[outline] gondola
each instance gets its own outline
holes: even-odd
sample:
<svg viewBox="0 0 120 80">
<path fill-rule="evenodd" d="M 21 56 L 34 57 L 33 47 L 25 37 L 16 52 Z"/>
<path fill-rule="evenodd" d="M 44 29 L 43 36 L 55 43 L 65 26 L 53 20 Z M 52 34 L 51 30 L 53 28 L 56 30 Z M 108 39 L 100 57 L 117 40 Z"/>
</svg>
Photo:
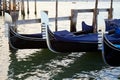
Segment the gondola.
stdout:
<svg viewBox="0 0 120 80">
<path fill-rule="evenodd" d="M 94 33 L 90 33 L 78 35 L 76 35 L 66 30 L 59 31 L 54 33 L 50 30 L 49 25 L 48 23 L 44 23 L 46 24 L 46 40 L 48 47 L 52 52 L 59 53 L 74 52 L 97 52 L 102 50 L 102 46 L 101 45 L 102 41 L 100 41 L 102 38 L 102 34 L 98 33 L 100 32 Z M 111 30 L 107 32 L 109 34 L 105 35 L 109 38 L 107 39 L 114 43 L 118 41 L 118 37 L 117 39 L 116 35 L 113 35 L 114 31 Z"/>
<path fill-rule="evenodd" d="M 9 26 L 9 44 L 11 48 L 16 49 L 36 49 L 43 48 L 47 48 L 46 42 L 45 39 L 42 38 L 42 34 L 37 33 L 39 34 L 20 34 L 15 31 L 14 26 Z"/>
<path fill-rule="evenodd" d="M 120 32 L 119 34 L 120 30 L 119 28 L 116 28 L 115 31 L 115 33 L 110 36 L 112 36 L 117 39 L 112 42 L 110 41 L 107 35 L 108 34 L 104 34 L 103 39 L 103 47 L 102 52 L 103 58 L 105 63 L 111 66 L 120 66 Z"/>
<path fill-rule="evenodd" d="M 57 53 L 61 52 L 60 53 L 77 52 L 91 52 L 98 51 L 98 34 L 96 33 L 92 33 L 82 34 L 78 35 L 77 33 L 77 35 L 66 30 L 58 31 L 53 33 L 49 28 L 49 22 L 47 14 L 43 13 L 41 14 L 45 14 L 43 15 L 47 17 L 43 17 L 47 20 L 41 24 L 44 25 L 41 27 L 45 27 L 46 31 L 45 29 L 45 33 L 44 36 L 46 36 L 46 40 L 48 48 L 53 52 Z"/>
<path fill-rule="evenodd" d="M 19 26 L 17 24 L 13 23 L 13 21 L 12 17 L 8 14 L 6 12 L 5 17 L 5 21 L 8 25 L 8 31 L 9 45 L 10 49 L 36 49 L 43 48 L 47 48 L 46 40 L 42 38 L 42 34 L 41 33 L 31 34 L 21 34 L 16 31 L 16 26 Z"/>
<path fill-rule="evenodd" d="M 15 49 L 36 49 L 43 48 L 47 48 L 47 46 L 45 38 L 43 38 L 42 33 L 30 34 L 21 34 L 17 32 L 15 28 L 17 28 L 15 27 L 19 25 L 12 24 L 12 18 L 11 20 L 7 20 L 11 18 L 11 16 L 7 14 L 6 23 L 9 23 L 8 26 L 9 31 L 8 29 L 9 37 L 9 44 L 10 48 Z M 92 26 L 90 26 L 86 24 L 84 23 L 86 22 L 82 22 L 83 27 L 82 25 L 82 31 L 76 32 L 74 32 L 74 34 L 78 35 L 76 34 L 81 34 L 90 32 L 91 33 L 93 31 L 92 28 L 93 30 Z M 43 20 L 45 20 L 41 18 L 41 22 Z"/>
<path fill-rule="evenodd" d="M 46 30 L 46 37 L 48 48 L 53 52 L 57 53 L 61 52 L 59 53 L 74 52 L 91 52 L 98 51 L 98 35 L 96 34 L 91 33 L 91 34 L 75 35 L 70 32 L 66 31 L 66 30 L 54 33 L 53 34 L 47 25 Z"/>
<path fill-rule="evenodd" d="M 119 36 L 120 31 L 119 33 L 120 29 L 119 31 L 120 25 L 120 19 L 105 19 L 105 24 L 106 28 L 105 31 L 112 31 L 111 35 L 112 34 L 111 36 L 117 39 L 118 40 L 114 40 L 112 43 L 108 38 L 109 38 L 108 35 L 109 34 L 104 34 L 103 39 L 103 47 L 102 51 L 103 57 L 105 63 L 111 66 L 120 66 L 120 62 L 118 62 L 119 58 L 118 58 L 120 54 L 119 55 L 120 51 L 119 53 L 120 50 L 118 46 L 119 46 L 120 43 Z"/>
</svg>

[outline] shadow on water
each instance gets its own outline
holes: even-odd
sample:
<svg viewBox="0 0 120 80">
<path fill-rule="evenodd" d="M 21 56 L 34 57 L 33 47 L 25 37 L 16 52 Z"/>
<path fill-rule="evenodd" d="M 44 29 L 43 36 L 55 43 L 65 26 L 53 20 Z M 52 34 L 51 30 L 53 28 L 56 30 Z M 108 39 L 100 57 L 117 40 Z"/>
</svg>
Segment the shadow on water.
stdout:
<svg viewBox="0 0 120 80">
<path fill-rule="evenodd" d="M 74 75 L 78 73 L 83 73 L 85 75 L 84 72 L 87 72 L 88 74 L 87 75 L 89 76 L 89 72 L 92 71 L 98 71 L 104 68 L 105 66 L 106 68 L 106 66 L 103 61 L 101 52 L 96 52 L 94 53 L 86 53 L 79 58 L 77 58 L 75 62 L 73 63 L 75 64 L 68 65 L 71 67 L 67 68 L 64 68 L 63 70 L 64 72 L 57 74 L 59 75 L 54 76 L 54 79 L 57 80 L 62 80 L 64 78 L 75 78 L 73 77 L 77 75 Z M 80 80 L 81 79 L 84 79 L 85 77 L 85 76 L 81 76 Z M 88 79 L 87 76 L 86 79 Z"/>
<path fill-rule="evenodd" d="M 11 51 L 10 58 L 10 62 L 8 74 L 8 78 L 11 79 L 16 79 L 14 80 L 22 79 L 22 80 L 30 78 L 31 79 L 37 79 L 35 78 L 42 79 L 51 79 L 60 80 L 64 78 L 72 77 L 73 75 L 77 73 L 81 73 L 83 71 L 88 71 L 88 72 L 93 70 L 101 70 L 105 65 L 102 59 L 102 57 L 101 53 L 78 53 L 62 54 L 56 54 L 51 52 L 47 49 L 43 49 L 43 50 L 33 53 L 27 57 L 19 60 L 18 58 L 17 60 L 17 54 L 14 54 L 18 51 Z"/>
<path fill-rule="evenodd" d="M 10 53 L 11 51 L 10 58 L 10 62 L 8 74 L 9 79 L 14 79 L 16 80 L 20 78 L 23 80 L 27 78 L 28 77 L 36 75 L 36 74 L 33 73 L 36 72 L 37 69 L 41 70 L 45 69 L 43 70 L 47 69 L 46 63 L 49 63 L 50 61 L 51 60 L 58 57 L 58 56 L 63 57 L 61 56 L 66 56 L 67 54 L 62 55 L 58 54 L 51 53 L 49 50 L 45 49 L 44 49 L 40 51 L 38 51 L 30 55 L 28 55 L 30 56 L 21 60 L 18 60 L 17 57 L 16 52 L 17 54 L 17 50 L 11 50 Z M 24 76 L 21 76 L 22 73 Z M 39 71 L 38 72 L 39 74 Z M 30 74 L 27 74 L 28 73 Z"/>
</svg>

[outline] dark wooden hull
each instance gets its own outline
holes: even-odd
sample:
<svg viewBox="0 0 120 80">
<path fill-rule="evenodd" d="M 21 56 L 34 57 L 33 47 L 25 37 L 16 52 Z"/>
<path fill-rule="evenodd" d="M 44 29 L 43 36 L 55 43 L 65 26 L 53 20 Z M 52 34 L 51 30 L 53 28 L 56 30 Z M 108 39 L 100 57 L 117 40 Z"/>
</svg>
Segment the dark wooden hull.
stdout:
<svg viewBox="0 0 120 80">
<path fill-rule="evenodd" d="M 20 34 L 16 32 L 13 26 L 9 26 L 9 44 L 11 48 L 18 49 L 36 49 L 43 48 L 47 48 L 46 40 L 44 39 L 40 36 L 41 37 L 35 35 L 42 35 L 40 34 Z"/>
<path fill-rule="evenodd" d="M 115 46 L 114 45 L 114 44 L 109 41 L 106 36 L 107 35 L 104 35 L 103 40 L 103 49 L 102 50 L 103 58 L 105 62 L 106 63 L 111 66 L 120 66 L 120 48 L 118 48 Z"/>
<path fill-rule="evenodd" d="M 58 53 L 61 52 L 59 53 L 63 52 L 62 53 L 66 52 L 64 53 L 69 52 L 92 52 L 101 51 L 99 50 L 98 49 L 98 42 L 85 42 L 87 41 L 83 42 L 74 42 L 64 41 L 56 40 L 55 36 L 54 35 L 49 29 L 49 27 L 47 27 L 46 36 L 47 43 L 48 47 L 52 52 Z"/>
<path fill-rule="evenodd" d="M 98 43 L 90 43 L 88 42 L 84 43 L 80 42 L 82 43 L 72 42 L 66 42 L 62 41 L 50 40 L 51 45 L 54 51 L 59 52 L 94 52 L 98 51 Z"/>
</svg>

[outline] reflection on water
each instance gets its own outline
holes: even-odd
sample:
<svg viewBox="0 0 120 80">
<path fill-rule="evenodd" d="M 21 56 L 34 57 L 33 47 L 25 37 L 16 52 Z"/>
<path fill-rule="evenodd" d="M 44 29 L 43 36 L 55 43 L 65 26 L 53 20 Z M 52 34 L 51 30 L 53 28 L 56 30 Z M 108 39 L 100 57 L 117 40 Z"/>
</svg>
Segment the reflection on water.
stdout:
<svg viewBox="0 0 120 80">
<path fill-rule="evenodd" d="M 78 53 L 60 54 L 55 54 L 51 52 L 47 49 L 42 49 L 44 50 L 37 51 L 28 55 L 25 56 L 21 58 L 21 54 L 15 53 L 18 51 L 11 51 L 12 54 L 9 55 L 10 59 L 10 63 L 8 71 L 8 79 L 12 79 L 17 80 L 21 79 L 24 80 L 33 80 L 31 79 L 40 80 L 38 79 L 47 80 L 52 79 L 57 80 L 61 80 L 80 79 L 87 80 L 91 79 L 104 80 L 116 80 L 119 78 L 120 74 L 120 67 L 110 67 L 105 65 L 103 61 L 102 56 L 100 52 L 94 53 Z"/>
<path fill-rule="evenodd" d="M 43 76 L 44 78 L 46 74 L 47 77 L 47 67 L 46 63 L 49 63 L 51 59 L 53 59 L 57 56 L 54 54 L 50 54 L 48 50 L 44 50 L 40 51 L 33 53 L 31 55 L 24 57 L 26 58 L 18 59 L 16 54 L 12 54 L 10 55 L 11 61 L 10 59 L 11 63 L 9 67 L 9 76 L 10 74 L 9 78 L 18 79 L 20 78 L 24 80 L 25 79 L 31 77 L 29 76 L 33 76 L 33 78 L 37 77 L 39 78 Z M 46 70 L 43 70 L 44 69 Z"/>
<path fill-rule="evenodd" d="M 16 80 L 20 78 L 24 80 L 27 79 L 51 79 L 60 80 L 64 78 L 70 78 L 68 77 L 74 78 L 78 76 L 73 74 L 77 74 L 81 72 L 84 73 L 84 72 L 89 73 L 87 72 L 96 70 L 97 71 L 102 69 L 104 65 L 105 68 L 105 64 L 104 64 L 100 53 L 76 53 L 62 54 L 56 54 L 52 53 L 48 50 L 46 49 L 42 49 L 44 50 L 38 51 L 36 52 L 21 59 L 22 58 L 16 58 L 20 55 L 14 54 L 17 53 L 13 51 L 11 55 L 10 53 L 10 61 L 9 69 L 8 73 L 9 79 L 14 79 Z"/>
<path fill-rule="evenodd" d="M 51 52 L 47 49 L 39 49 L 13 50 L 9 51 L 8 39 L 5 36 L 4 17 L 0 17 L 0 79 L 3 80 L 47 80 L 70 80 L 74 79 L 83 80 L 116 80 L 120 79 L 120 67 L 111 67 L 104 64 L 102 57 L 101 52 L 91 53 L 83 53 L 85 52 L 78 53 L 60 54 L 56 54 Z M 88 6 L 88 2 L 87 3 L 82 3 L 76 2 L 76 6 L 70 3 L 61 3 L 63 2 L 59 3 L 59 15 L 70 15 L 70 8 L 82 8 L 86 5 L 87 5 L 85 8 Z M 120 10 L 119 2 L 118 2 L 112 7 L 116 8 L 114 10 L 114 18 L 119 18 L 119 14 L 118 14 Z M 27 25 L 22 26 L 19 30 L 23 30 L 21 31 L 23 32 L 29 31 L 28 32 L 34 31 L 35 28 L 34 28 L 33 24 L 29 26 L 29 28 L 26 28 Z M 51 4 L 49 3 L 43 3 L 39 9 L 43 8 L 45 10 L 49 9 L 49 11 L 53 10 L 53 6 L 47 7 L 45 6 Z M 101 13 L 99 19 L 104 23 L 103 18 L 107 16 L 102 14 L 104 14 L 105 13 Z M 87 21 L 89 22 L 91 21 L 91 17 L 92 16 L 86 15 L 85 17 L 82 15 L 83 18 L 78 18 L 81 19 L 85 19 L 88 17 L 90 17 L 90 19 Z M 59 27 L 60 28 L 62 28 L 67 25 L 67 22 L 63 22 Z M 104 3 L 100 2 L 99 8 L 102 3 L 102 7 L 109 6 L 109 4 Z M 91 8 L 95 7 L 91 1 L 89 4 L 90 4 Z M 33 18 L 33 15 L 35 14 L 30 13 L 29 18 Z M 49 15 L 53 16 L 55 15 L 51 12 L 50 11 Z M 62 7 L 65 5 L 71 5 L 69 6 Z M 32 30 L 29 29 L 32 25 Z M 39 13 L 37 13 L 38 15 L 39 17 Z M 101 23 L 102 25 L 103 27 L 103 23 Z M 32 4 L 31 2 L 32 6 L 34 3 Z M 55 5 L 55 3 L 52 4 Z M 81 6 L 78 5 L 82 4 L 81 5 Z M 65 11 L 60 11 L 63 10 Z"/>
</svg>

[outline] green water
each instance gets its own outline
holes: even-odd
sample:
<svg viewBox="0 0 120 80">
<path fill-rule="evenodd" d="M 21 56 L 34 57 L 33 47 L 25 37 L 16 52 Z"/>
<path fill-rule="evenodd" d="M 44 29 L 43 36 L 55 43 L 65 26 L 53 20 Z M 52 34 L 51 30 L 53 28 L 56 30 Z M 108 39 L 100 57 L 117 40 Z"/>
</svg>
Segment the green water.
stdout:
<svg viewBox="0 0 120 80">
<path fill-rule="evenodd" d="M 25 80 L 27 78 L 31 80 L 32 78 L 35 79 L 50 79 L 61 80 L 67 78 L 77 78 L 77 76 L 77 74 L 82 75 L 80 74 L 85 74 L 89 76 L 87 76 L 85 77 L 84 75 L 80 77 L 78 77 L 79 78 L 81 79 L 82 77 L 86 78 L 86 79 L 90 77 L 91 79 L 94 78 L 95 75 L 93 74 L 89 75 L 91 73 L 88 72 L 94 71 L 96 72 L 102 70 L 105 66 L 105 65 L 102 59 L 101 53 L 78 53 L 62 54 L 58 54 L 52 53 L 47 49 L 43 49 L 45 50 L 38 51 L 29 55 L 24 58 L 20 59 L 18 59 L 16 54 L 10 54 L 10 62 L 11 60 L 9 67 L 8 75 L 9 79 L 16 79 L 14 80 L 20 79 Z"/>
</svg>

